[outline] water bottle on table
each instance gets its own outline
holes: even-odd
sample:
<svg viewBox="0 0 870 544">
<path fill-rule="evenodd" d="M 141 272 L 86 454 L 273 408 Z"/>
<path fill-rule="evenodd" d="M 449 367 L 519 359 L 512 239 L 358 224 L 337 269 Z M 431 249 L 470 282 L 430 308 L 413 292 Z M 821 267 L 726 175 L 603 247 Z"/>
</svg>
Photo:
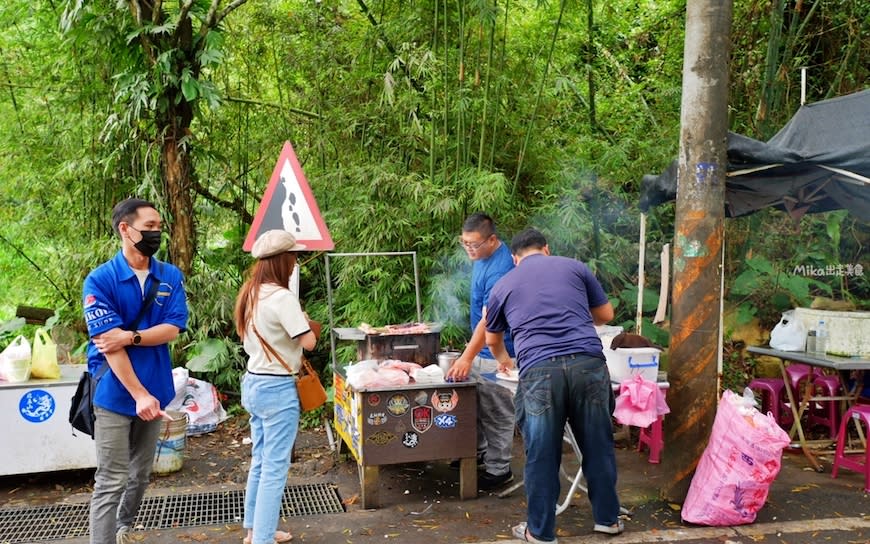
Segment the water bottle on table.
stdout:
<svg viewBox="0 0 870 544">
<path fill-rule="evenodd" d="M 819 320 L 816 330 L 815 351 L 816 355 L 823 357 L 825 356 L 827 348 L 828 333 L 825 322 L 824 320 Z"/>
</svg>

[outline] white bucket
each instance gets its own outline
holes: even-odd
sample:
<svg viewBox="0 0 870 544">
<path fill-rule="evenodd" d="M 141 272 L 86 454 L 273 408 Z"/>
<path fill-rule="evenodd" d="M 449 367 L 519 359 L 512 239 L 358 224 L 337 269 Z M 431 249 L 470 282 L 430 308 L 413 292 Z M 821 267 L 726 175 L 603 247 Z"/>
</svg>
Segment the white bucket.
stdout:
<svg viewBox="0 0 870 544">
<path fill-rule="evenodd" d="M 629 379 L 636 375 L 640 375 L 647 381 L 656 382 L 658 374 L 660 350 L 656 348 L 646 347 L 644 348 L 619 348 L 615 350 L 605 349 L 604 351 L 611 380 L 618 383 Z"/>
<path fill-rule="evenodd" d="M 186 444 L 187 414 L 183 412 L 167 411 L 167 413 L 173 420 L 163 420 L 160 433 L 156 447 L 152 470 L 158 474 L 166 474 L 178 471 L 182 468 Z"/>
<path fill-rule="evenodd" d="M 437 354 L 438 364 L 445 376 L 452 366 L 453 363 L 458 359 L 461 354 L 460 352 L 446 351 Z"/>
</svg>

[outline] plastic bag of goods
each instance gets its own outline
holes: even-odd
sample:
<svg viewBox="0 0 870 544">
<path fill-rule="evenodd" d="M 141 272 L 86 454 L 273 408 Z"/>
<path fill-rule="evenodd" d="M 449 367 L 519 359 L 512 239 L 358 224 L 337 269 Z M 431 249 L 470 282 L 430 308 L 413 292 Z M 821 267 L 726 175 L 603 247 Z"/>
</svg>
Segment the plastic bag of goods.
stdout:
<svg viewBox="0 0 870 544">
<path fill-rule="evenodd" d="M 720 400 L 711 435 L 694 474 L 681 514 L 683 520 L 690 523 L 714 526 L 738 525 L 752 523 L 767 498 L 770 486 L 781 469 L 782 450 L 789 444 L 789 436 L 774 420 L 770 415 L 761 414 L 752 404 L 751 396 L 740 397 L 727 389 Z"/>
<path fill-rule="evenodd" d="M 19 383 L 28 381 L 30 379 L 31 367 L 31 346 L 27 339 L 23 336 L 19 335 L 0 353 L 0 380 L 10 383 Z"/>
</svg>

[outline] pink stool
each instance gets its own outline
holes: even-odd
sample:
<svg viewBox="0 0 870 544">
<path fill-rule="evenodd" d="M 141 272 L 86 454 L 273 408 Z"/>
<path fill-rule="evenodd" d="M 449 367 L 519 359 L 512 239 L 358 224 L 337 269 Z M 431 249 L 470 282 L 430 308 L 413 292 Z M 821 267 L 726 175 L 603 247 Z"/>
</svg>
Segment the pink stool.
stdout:
<svg viewBox="0 0 870 544">
<path fill-rule="evenodd" d="M 832 469 L 832 478 L 836 478 L 840 467 L 864 474 L 865 481 L 864 488 L 864 493 L 870 493 L 870 448 L 864 447 L 866 452 L 846 455 L 844 451 L 848 439 L 849 421 L 853 419 L 857 428 L 863 422 L 865 430 L 865 438 L 870 431 L 870 405 L 856 405 L 847 410 L 840 425 L 836 451 Z M 863 462 L 859 461 L 863 457 Z"/>
<path fill-rule="evenodd" d="M 811 405 L 808 419 L 809 425 L 820 425 L 828 427 L 829 431 L 829 436 L 833 439 L 837 438 L 838 416 L 839 409 L 837 401 L 832 400 L 828 401 L 818 401 L 819 407 L 817 407 L 815 402 Z M 838 376 L 824 375 L 820 375 L 813 380 L 815 395 L 832 397 L 837 396 L 842 392 Z"/>
<path fill-rule="evenodd" d="M 644 446 L 648 447 L 650 454 L 647 462 L 655 464 L 660 463 L 661 457 L 661 452 L 663 448 L 663 435 L 662 426 L 663 416 L 660 416 L 648 427 L 640 429 L 637 451 L 642 451 Z"/>
<path fill-rule="evenodd" d="M 791 422 L 792 418 L 789 411 L 787 421 L 783 421 L 784 416 L 782 408 L 784 405 L 784 389 L 785 385 L 783 379 L 779 378 L 755 378 L 749 383 L 748 387 L 759 394 L 761 401 L 761 412 L 766 414 L 770 412 L 775 421 L 780 425 L 783 426 Z"/>
</svg>

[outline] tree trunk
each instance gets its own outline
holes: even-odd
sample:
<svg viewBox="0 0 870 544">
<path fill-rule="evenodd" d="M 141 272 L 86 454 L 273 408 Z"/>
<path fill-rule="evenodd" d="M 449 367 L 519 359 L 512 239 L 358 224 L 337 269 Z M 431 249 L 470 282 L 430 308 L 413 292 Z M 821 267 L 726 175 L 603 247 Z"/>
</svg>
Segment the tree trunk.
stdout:
<svg viewBox="0 0 870 544">
<path fill-rule="evenodd" d="M 195 229 L 191 185 L 192 167 L 190 155 L 180 147 L 174 137 L 167 136 L 163 138 L 161 155 L 162 159 L 162 169 L 166 198 L 171 216 L 169 223 L 170 227 L 170 260 L 187 276 L 191 275 L 193 258 L 196 250 Z"/>
<path fill-rule="evenodd" d="M 668 480 L 662 488 L 663 497 L 672 502 L 683 502 L 692 476 L 709 437 L 717 404 L 717 377 L 720 285 L 724 211 L 724 190 L 727 161 L 728 97 L 728 66 L 732 9 L 732 0 L 689 0 L 687 8 L 681 119 L 681 142 L 679 155 L 674 254 L 674 279 L 670 350 L 668 403 L 674 410 L 665 420 L 666 450 L 663 461 Z"/>
</svg>

